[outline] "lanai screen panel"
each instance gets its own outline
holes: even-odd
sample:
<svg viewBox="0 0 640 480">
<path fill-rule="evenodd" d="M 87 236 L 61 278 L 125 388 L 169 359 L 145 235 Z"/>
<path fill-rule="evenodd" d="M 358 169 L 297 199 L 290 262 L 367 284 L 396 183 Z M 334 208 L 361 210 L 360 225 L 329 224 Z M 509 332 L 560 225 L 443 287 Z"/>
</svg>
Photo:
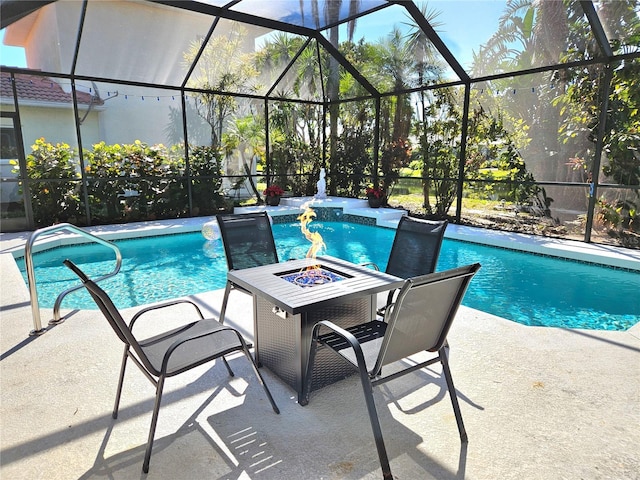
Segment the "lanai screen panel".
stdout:
<svg viewBox="0 0 640 480">
<path fill-rule="evenodd" d="M 590 59 L 603 54 L 595 45 L 595 41 L 582 7 L 578 1 L 563 2 L 552 0 L 541 0 L 533 3 L 491 2 L 493 15 L 498 14 L 498 21 L 493 34 L 474 49 L 471 73 L 473 77 L 522 71 L 528 69 Z M 452 16 L 449 25 L 452 29 L 460 26 L 460 16 Z M 499 13 L 497 8 L 500 3 L 505 4 Z M 474 12 L 479 12 L 474 6 Z"/>
<path fill-rule="evenodd" d="M 317 45 L 315 41 L 310 42 L 308 38 L 279 31 L 275 31 L 263 38 L 262 45 L 256 56 L 256 64 L 260 77 L 260 81 L 263 87 L 259 90 L 270 97 L 322 101 L 323 95 L 321 70 Z"/>
<path fill-rule="evenodd" d="M 92 0 L 88 3 L 75 74 L 125 81 L 151 83 L 161 85 L 180 86 L 183 82 L 190 65 L 184 58 L 193 43 L 207 34 L 213 21 L 212 17 L 150 2 L 124 1 L 105 1 Z"/>
<path fill-rule="evenodd" d="M 223 93 L 251 95 L 264 95 L 270 86 L 268 79 L 263 78 L 257 63 L 257 50 L 262 46 L 264 39 L 272 30 L 222 18 L 219 18 L 211 36 L 203 49 L 201 48 L 205 38 L 199 39 L 192 44 L 187 56 L 189 63 L 196 62 L 195 66 L 185 85 L 190 88 L 205 90 L 215 93 Z M 277 68 L 284 69 L 283 65 Z"/>
<path fill-rule="evenodd" d="M 42 71 L 67 74 L 71 72 L 82 6 L 82 2 L 75 0 L 59 0 L 54 3 L 47 5 L 18 21 L 19 28 L 5 29 L 4 44 L 8 45 L 25 47 L 26 58 L 28 66 L 35 66 Z"/>
<path fill-rule="evenodd" d="M 104 101 L 99 110 L 100 118 L 99 129 L 95 129 L 90 132 L 86 129 L 85 121 L 81 125 L 81 130 L 83 137 L 83 146 L 88 149 L 95 143 L 103 141 L 110 145 L 115 144 L 132 144 L 138 141 L 151 145 L 161 144 L 167 146 L 182 143 L 183 131 L 180 91 L 142 86 L 127 85 L 102 82 L 92 82 L 93 90 Z"/>
</svg>

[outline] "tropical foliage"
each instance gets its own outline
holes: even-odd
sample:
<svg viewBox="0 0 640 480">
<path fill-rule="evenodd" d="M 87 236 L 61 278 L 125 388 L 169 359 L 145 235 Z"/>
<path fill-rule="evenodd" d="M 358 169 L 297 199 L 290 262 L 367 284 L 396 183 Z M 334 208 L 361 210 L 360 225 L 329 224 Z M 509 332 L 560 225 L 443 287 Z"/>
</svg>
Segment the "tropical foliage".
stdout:
<svg viewBox="0 0 640 480">
<path fill-rule="evenodd" d="M 189 187 L 186 175 L 186 161 L 184 153 L 179 147 L 151 146 L 139 141 L 129 144 L 106 145 L 103 141 L 83 151 L 84 173 L 81 169 L 77 151 L 65 144 L 50 144 L 42 137 L 31 147 L 33 152 L 26 158 L 35 223 L 40 227 L 59 222 L 70 222 L 81 225 L 86 223 L 86 212 L 80 207 L 84 184 L 89 202 L 91 223 L 97 224 L 183 217 L 189 215 Z M 212 147 L 197 146 L 190 148 L 189 157 L 192 206 L 195 215 L 213 215 L 226 206 L 222 190 L 222 152 Z"/>
<path fill-rule="evenodd" d="M 76 151 L 66 143 L 49 144 L 44 138 L 38 138 L 34 144 L 31 152 L 26 159 L 29 188 L 34 218 L 38 225 L 48 225 L 59 222 L 67 222 L 76 220 L 80 214 L 80 199 L 79 166 Z"/>
</svg>

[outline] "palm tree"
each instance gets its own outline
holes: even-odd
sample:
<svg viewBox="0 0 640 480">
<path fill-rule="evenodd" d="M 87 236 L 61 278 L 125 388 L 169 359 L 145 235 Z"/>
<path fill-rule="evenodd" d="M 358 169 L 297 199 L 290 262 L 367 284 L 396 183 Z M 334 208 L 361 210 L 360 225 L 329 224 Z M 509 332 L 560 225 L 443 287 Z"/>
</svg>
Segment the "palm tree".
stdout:
<svg viewBox="0 0 640 480">
<path fill-rule="evenodd" d="M 474 62 L 472 70 L 473 76 L 480 77 L 500 71 L 514 71 L 524 67 L 531 67 L 534 53 L 534 37 L 535 7 L 532 0 L 508 0 L 503 14 L 500 19 L 497 31 L 480 49 L 478 55 L 474 57 Z M 561 6 L 563 2 L 558 2 Z"/>
<path fill-rule="evenodd" d="M 420 86 L 424 85 L 430 76 L 437 81 L 443 68 L 439 53 L 423 30 L 416 24 L 411 16 L 408 22 L 403 23 L 410 28 L 407 38 L 407 46 L 415 59 L 415 65 L 418 75 L 418 82 Z M 430 198 L 430 175 L 429 155 L 423 155 L 423 200 L 426 211 L 431 211 Z M 419 93 L 420 103 L 420 112 L 417 135 L 419 137 L 424 133 L 425 129 L 420 127 L 427 122 L 428 107 L 425 92 L 422 88 Z M 440 12 L 428 9 L 426 2 L 420 9 L 421 13 L 430 25 L 436 30 L 443 24 L 437 21 Z"/>
<path fill-rule="evenodd" d="M 231 125 L 224 138 L 225 148 L 227 157 L 232 156 L 236 151 L 239 156 L 243 169 L 252 190 L 257 199 L 261 198 L 253 177 L 253 171 L 254 163 L 260 158 L 264 156 L 265 134 L 264 123 L 259 120 L 264 117 L 251 115 L 241 118 L 237 118 Z"/>
</svg>

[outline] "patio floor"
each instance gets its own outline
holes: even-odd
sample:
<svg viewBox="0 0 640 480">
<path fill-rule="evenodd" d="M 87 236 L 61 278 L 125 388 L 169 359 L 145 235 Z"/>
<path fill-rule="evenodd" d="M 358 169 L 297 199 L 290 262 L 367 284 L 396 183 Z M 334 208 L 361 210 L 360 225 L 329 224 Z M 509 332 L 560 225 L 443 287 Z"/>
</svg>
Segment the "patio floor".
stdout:
<svg viewBox="0 0 640 480">
<path fill-rule="evenodd" d="M 0 366 L 0 479 L 126 479 L 137 478 L 188 479 L 357 479 L 382 478 L 357 375 L 313 393 L 308 407 L 298 406 L 294 392 L 267 369 L 262 370 L 282 413 L 274 415 L 246 360 L 238 355 L 229 360 L 237 375 L 230 379 L 221 364 L 209 364 L 167 381 L 148 476 L 140 473 L 154 396 L 152 384 L 134 367 L 128 368 L 118 420 L 111 418 L 122 346 L 98 311 L 65 312 L 68 320 L 37 337 L 28 337 L 32 324 L 27 289 L 7 251 L 10 237 L 3 234 L 0 255 L 0 336 L 2 356 Z M 415 373 L 376 389 L 376 398 L 395 479 L 640 479 L 640 323 L 626 332 L 588 331 L 524 326 L 463 306 L 449 334 L 451 368 L 469 438 L 469 444 L 461 445 L 451 405 L 438 369 Z M 227 321 L 252 338 L 251 297 L 236 292 L 231 295 Z M 220 290 L 192 297 L 213 315 L 217 315 L 224 293 Z M 43 324 L 51 317 L 51 310 L 42 310 Z M 128 319 L 136 309 L 124 310 Z"/>
</svg>

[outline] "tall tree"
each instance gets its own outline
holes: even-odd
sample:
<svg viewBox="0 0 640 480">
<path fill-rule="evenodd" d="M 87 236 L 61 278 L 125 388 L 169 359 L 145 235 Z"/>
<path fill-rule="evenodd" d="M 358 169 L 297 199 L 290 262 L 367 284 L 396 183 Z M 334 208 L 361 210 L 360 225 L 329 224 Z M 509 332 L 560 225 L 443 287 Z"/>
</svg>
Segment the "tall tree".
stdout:
<svg viewBox="0 0 640 480">
<path fill-rule="evenodd" d="M 230 26 L 228 33 L 213 36 L 205 47 L 192 74 L 187 83 L 188 87 L 203 90 L 195 95 L 195 108 L 198 114 L 210 127 L 211 147 L 222 147 L 222 136 L 225 126 L 225 122 L 239 109 L 236 97 L 224 93 L 251 93 L 254 89 L 254 81 L 258 78 L 258 73 L 254 66 L 253 53 L 247 53 L 244 43 L 246 35 L 246 29 L 239 24 L 235 23 Z M 202 39 L 193 42 L 184 54 L 185 63 L 190 66 L 195 60 L 202 47 Z"/>
</svg>

